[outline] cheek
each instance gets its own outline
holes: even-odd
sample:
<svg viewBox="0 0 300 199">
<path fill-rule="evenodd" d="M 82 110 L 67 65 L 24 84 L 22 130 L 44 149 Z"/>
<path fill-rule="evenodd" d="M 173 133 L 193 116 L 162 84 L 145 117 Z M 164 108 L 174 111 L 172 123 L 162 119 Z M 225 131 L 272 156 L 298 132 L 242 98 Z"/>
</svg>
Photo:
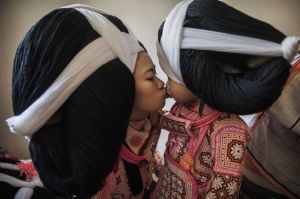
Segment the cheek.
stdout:
<svg viewBox="0 0 300 199">
<path fill-rule="evenodd" d="M 190 92 L 184 89 L 176 89 L 178 90 L 173 89 L 172 92 L 173 95 L 172 96 L 176 102 L 183 104 L 196 100 L 197 100 L 198 97 L 193 94 Z"/>
<path fill-rule="evenodd" d="M 165 100 L 163 91 L 161 91 L 153 87 L 145 87 L 142 89 L 140 89 L 136 91 L 136 99 L 135 103 L 137 107 L 141 110 L 152 112 L 153 111 L 157 111 L 161 109 L 164 105 L 164 102 Z"/>
<path fill-rule="evenodd" d="M 172 96 L 173 99 L 177 102 L 181 104 L 185 104 L 186 102 L 185 97 L 177 93 L 174 93 Z"/>
<path fill-rule="evenodd" d="M 147 112 L 151 112 L 158 111 L 164 106 L 164 100 L 161 98 L 155 97 L 157 98 L 151 97 L 140 97 L 136 99 L 135 107 L 141 111 Z"/>
</svg>

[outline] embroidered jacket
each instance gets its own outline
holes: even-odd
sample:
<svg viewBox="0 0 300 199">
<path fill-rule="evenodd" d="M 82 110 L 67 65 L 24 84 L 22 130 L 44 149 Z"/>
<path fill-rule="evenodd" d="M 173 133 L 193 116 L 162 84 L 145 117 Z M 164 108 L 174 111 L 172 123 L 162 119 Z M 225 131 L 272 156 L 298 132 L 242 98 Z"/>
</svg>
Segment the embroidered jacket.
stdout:
<svg viewBox="0 0 300 199">
<path fill-rule="evenodd" d="M 127 146 L 123 145 L 120 153 L 120 157 L 117 164 L 115 168 L 106 179 L 106 183 L 102 189 L 98 193 L 91 198 L 93 199 L 104 199 L 115 198 L 120 199 L 139 198 L 143 198 L 145 190 L 149 184 L 152 180 L 152 170 L 155 165 L 153 155 L 155 151 L 157 142 L 160 134 L 159 118 L 159 114 L 152 114 L 146 121 L 143 132 L 137 130 L 129 126 L 127 132 L 126 141 L 126 145 Z M 128 162 L 137 165 L 142 178 L 143 184 L 143 191 L 136 195 L 133 194 L 130 186 L 128 177 L 125 166 L 126 162 Z M 130 176 L 133 178 L 135 176 Z"/>
<path fill-rule="evenodd" d="M 232 114 L 220 113 L 205 105 L 200 117 L 199 112 L 199 105 L 192 105 L 187 108 L 179 104 L 175 104 L 169 113 L 165 113 L 161 118 L 161 127 L 170 131 L 165 154 L 165 164 L 162 171 L 155 189 L 152 194 L 152 198 L 180 198 L 185 199 L 208 198 L 237 198 L 239 187 L 241 182 L 243 161 L 246 141 L 248 137 L 248 128 L 244 122 L 237 116 Z"/>
</svg>

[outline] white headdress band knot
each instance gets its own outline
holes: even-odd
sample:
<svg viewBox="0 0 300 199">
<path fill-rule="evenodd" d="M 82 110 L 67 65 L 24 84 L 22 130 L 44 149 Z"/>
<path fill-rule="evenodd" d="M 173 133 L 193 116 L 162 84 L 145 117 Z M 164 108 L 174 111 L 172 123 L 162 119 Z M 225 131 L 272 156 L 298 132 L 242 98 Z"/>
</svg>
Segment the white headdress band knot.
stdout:
<svg viewBox="0 0 300 199">
<path fill-rule="evenodd" d="M 98 32 L 101 36 L 88 44 L 73 58 L 63 71 L 46 91 L 32 104 L 23 112 L 20 115 L 12 117 L 6 120 L 11 132 L 22 135 L 31 136 L 43 126 L 47 121 L 61 106 L 83 81 L 99 68 L 110 61 L 118 57 L 133 73 L 138 52 L 142 51 L 143 49 L 138 43 L 138 41 L 132 31 L 127 27 L 129 34 L 121 32 L 116 26 L 103 16 L 103 12 L 94 8 L 84 5 L 77 4 L 65 7 L 63 8 L 74 8 L 84 15 L 94 30 Z"/>
<path fill-rule="evenodd" d="M 160 65 L 169 78 L 184 85 L 180 69 L 180 49 L 187 49 L 208 50 L 213 51 L 235 53 L 252 55 L 263 56 L 283 56 L 286 60 L 291 61 L 296 54 L 299 47 L 299 37 L 291 36 L 284 39 L 281 44 L 265 40 L 249 37 L 236 35 L 225 33 L 193 28 L 183 28 L 183 24 L 187 8 L 192 1 L 193 0 L 184 0 L 177 4 L 165 20 L 161 38 L 161 42 L 157 44 L 158 54 Z"/>
</svg>

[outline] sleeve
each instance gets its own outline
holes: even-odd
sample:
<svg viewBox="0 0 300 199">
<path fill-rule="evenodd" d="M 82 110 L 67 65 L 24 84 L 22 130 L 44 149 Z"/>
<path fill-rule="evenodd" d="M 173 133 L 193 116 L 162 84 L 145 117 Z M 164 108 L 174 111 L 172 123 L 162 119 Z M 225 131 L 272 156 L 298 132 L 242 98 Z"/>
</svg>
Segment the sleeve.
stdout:
<svg viewBox="0 0 300 199">
<path fill-rule="evenodd" d="M 300 125 L 299 121 L 300 103 L 298 102 L 300 97 L 300 73 L 298 73 L 285 87 L 281 95 L 273 104 L 269 109 L 268 112 L 280 122 L 285 127 L 290 129 L 294 132 L 300 135 Z"/>
<path fill-rule="evenodd" d="M 244 156 L 246 143 L 248 136 L 248 130 L 245 128 L 241 128 L 234 126 L 221 127 L 218 131 L 214 131 L 211 135 L 211 141 L 213 162 L 212 167 L 212 176 L 208 188 L 206 192 L 206 198 L 227 198 L 225 199 L 237 198 L 242 178 L 242 168 L 244 161 Z"/>
<path fill-rule="evenodd" d="M 161 133 L 161 129 L 160 120 L 163 113 L 163 111 L 158 111 L 160 112 L 150 114 L 149 119 L 152 125 L 151 132 L 144 149 L 143 152 L 144 155 L 149 162 L 149 170 L 153 178 L 154 175 L 154 178 L 159 175 L 160 172 L 163 164 L 164 164 L 164 160 L 163 156 L 161 156 L 157 150 L 156 151 L 158 141 Z"/>
<path fill-rule="evenodd" d="M 160 120 L 161 117 L 163 112 L 161 110 L 160 112 L 152 113 L 150 114 L 149 119 L 151 123 L 152 126 L 150 135 L 144 148 L 143 153 L 146 158 L 150 160 L 154 159 L 154 154 L 155 156 L 157 144 L 160 136 L 161 131 Z"/>
</svg>

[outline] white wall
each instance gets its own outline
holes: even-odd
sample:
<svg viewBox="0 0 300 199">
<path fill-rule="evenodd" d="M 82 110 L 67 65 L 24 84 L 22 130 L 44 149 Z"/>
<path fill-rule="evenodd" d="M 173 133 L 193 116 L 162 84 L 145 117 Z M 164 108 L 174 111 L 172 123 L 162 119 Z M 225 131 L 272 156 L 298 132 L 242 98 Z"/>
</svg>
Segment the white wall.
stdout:
<svg viewBox="0 0 300 199">
<path fill-rule="evenodd" d="M 179 0 L 84 0 L 86 1 L 56 0 L 47 1 L 45 0 L 26 0 L 22 1 L 16 0 L 0 0 L 0 68 L 1 66 L 0 78 L 0 145 L 15 155 L 21 158 L 28 158 L 29 154 L 27 149 L 28 145 L 24 138 L 14 135 L 9 132 L 5 123 L 5 119 L 12 115 L 11 94 L 11 79 L 13 58 L 17 47 L 22 38 L 33 23 L 51 10 L 66 5 L 76 3 L 82 3 L 94 6 L 117 16 L 131 27 L 139 39 L 146 47 L 155 64 L 159 65 L 156 56 L 155 44 L 157 37 L 157 29 L 169 12 Z M 273 25 L 286 34 L 295 34 L 300 35 L 300 0 L 224 0 L 229 4 L 243 11 L 252 16 L 265 20 Z M 164 146 L 163 142 L 167 139 L 164 133 L 163 140 L 160 145 L 160 151 L 163 151 Z M 159 76 L 165 81 L 167 77 L 158 69 Z M 167 109 L 173 101 L 168 100 Z"/>
<path fill-rule="evenodd" d="M 259 19 L 269 23 L 279 30 L 288 35 L 300 35 L 300 0 L 222 0 L 226 3 L 251 16 Z"/>
</svg>

